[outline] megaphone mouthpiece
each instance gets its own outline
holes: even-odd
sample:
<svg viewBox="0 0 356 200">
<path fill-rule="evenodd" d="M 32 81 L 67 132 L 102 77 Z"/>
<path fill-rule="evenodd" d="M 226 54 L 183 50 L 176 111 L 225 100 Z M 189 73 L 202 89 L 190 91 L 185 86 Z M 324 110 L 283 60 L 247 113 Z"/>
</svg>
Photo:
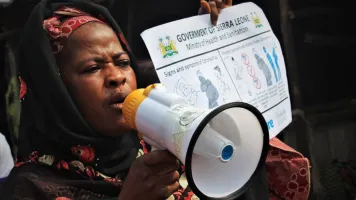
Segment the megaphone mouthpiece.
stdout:
<svg viewBox="0 0 356 200">
<path fill-rule="evenodd" d="M 223 149 L 221 155 L 222 162 L 223 161 L 228 161 L 232 158 L 233 154 L 235 148 L 231 145 L 226 145 Z"/>
<path fill-rule="evenodd" d="M 137 129 L 135 121 L 136 121 L 136 113 L 139 106 L 144 100 L 147 97 L 144 95 L 140 95 L 144 93 L 144 89 L 137 89 L 132 92 L 125 98 L 124 105 L 122 109 L 123 114 L 124 112 L 124 117 L 127 124 L 134 129 Z"/>
<path fill-rule="evenodd" d="M 217 159 L 221 161 L 222 162 L 227 162 L 231 160 L 233 156 L 234 150 L 236 149 L 234 143 L 227 139 L 227 138 L 223 136 L 215 130 L 208 124 L 204 129 L 197 142 L 194 149 L 194 154 L 200 155 L 210 159 Z"/>
</svg>

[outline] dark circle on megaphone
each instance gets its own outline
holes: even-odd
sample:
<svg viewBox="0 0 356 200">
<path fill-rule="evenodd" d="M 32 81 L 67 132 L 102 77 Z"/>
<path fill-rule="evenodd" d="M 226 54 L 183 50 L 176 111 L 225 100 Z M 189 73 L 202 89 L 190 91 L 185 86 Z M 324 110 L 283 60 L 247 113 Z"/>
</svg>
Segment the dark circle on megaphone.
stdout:
<svg viewBox="0 0 356 200">
<path fill-rule="evenodd" d="M 197 196 L 201 199 L 214 200 L 234 200 L 244 194 L 249 188 L 253 182 L 256 178 L 257 172 L 264 169 L 265 164 L 269 148 L 269 132 L 267 124 L 265 119 L 262 114 L 258 109 L 251 105 L 247 103 L 241 102 L 231 102 L 218 107 L 209 113 L 201 122 L 196 129 L 192 137 L 188 147 L 185 165 L 185 170 L 186 176 L 189 186 L 192 190 L 196 196 Z M 260 123 L 263 133 L 263 145 L 262 149 L 261 156 L 256 169 L 249 180 L 245 184 L 245 185 L 236 191 L 229 195 L 224 197 L 219 198 L 211 197 L 207 196 L 201 192 L 194 182 L 192 171 L 192 157 L 194 148 L 197 141 L 200 135 L 207 124 L 216 116 L 223 111 L 235 107 L 243 108 L 254 114 Z"/>
</svg>

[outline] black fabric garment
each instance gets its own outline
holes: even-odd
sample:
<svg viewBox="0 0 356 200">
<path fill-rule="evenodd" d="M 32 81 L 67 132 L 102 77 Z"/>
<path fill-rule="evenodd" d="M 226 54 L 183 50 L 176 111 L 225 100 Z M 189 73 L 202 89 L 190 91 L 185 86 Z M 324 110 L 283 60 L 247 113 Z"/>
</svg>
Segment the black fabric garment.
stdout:
<svg viewBox="0 0 356 200">
<path fill-rule="evenodd" d="M 59 172 L 34 164 L 29 164 L 14 170 L 3 185 L 3 188 L 0 187 L 0 200 L 20 199 L 22 193 L 30 194 L 28 195 L 26 200 L 42 200 L 49 199 L 56 200 L 56 197 L 62 197 L 69 196 L 73 197 L 73 200 L 95 200 L 99 199 L 110 200 L 116 200 L 119 193 L 118 189 L 112 185 L 101 182 L 97 182 L 94 184 L 90 182 L 77 179 L 76 177 L 68 173 Z M 235 200 L 269 200 L 267 179 L 265 170 L 261 170 L 256 177 L 251 186 L 243 195 Z"/>
<path fill-rule="evenodd" d="M 51 169 L 46 166 L 42 166 L 37 164 L 27 164 L 17 168 L 15 168 L 0 188 L 0 200 L 15 200 L 19 199 L 28 200 L 102 200 L 117 200 L 120 190 L 113 185 L 103 181 L 93 183 L 93 182 L 82 179 L 78 179 L 78 177 L 73 174 L 63 171 L 56 171 Z M 63 196 L 63 199 L 59 198 Z"/>
</svg>

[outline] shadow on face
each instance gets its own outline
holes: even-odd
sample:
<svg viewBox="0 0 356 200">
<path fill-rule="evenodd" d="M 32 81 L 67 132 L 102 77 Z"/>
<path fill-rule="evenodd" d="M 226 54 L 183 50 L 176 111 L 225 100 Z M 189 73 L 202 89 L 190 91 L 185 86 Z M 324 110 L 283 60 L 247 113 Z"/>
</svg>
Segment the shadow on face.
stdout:
<svg viewBox="0 0 356 200">
<path fill-rule="evenodd" d="M 121 134 L 130 130 L 125 121 L 122 114 L 122 104 L 126 96 L 137 87 L 135 74 L 130 64 L 130 60 L 129 56 L 123 49 L 116 35 L 111 28 L 106 25 L 95 22 L 90 22 L 80 27 L 72 33 L 65 45 L 61 53 L 57 56 L 57 60 L 61 77 L 79 110 L 84 118 L 92 127 L 96 131 L 101 134 L 109 136 L 116 136 Z"/>
</svg>

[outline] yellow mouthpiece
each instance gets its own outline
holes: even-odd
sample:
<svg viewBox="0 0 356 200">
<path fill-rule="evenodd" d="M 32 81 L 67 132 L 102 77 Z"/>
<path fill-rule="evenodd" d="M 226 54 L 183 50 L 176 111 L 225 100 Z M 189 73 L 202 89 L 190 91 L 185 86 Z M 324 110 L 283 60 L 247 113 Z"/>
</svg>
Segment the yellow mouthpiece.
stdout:
<svg viewBox="0 0 356 200">
<path fill-rule="evenodd" d="M 137 130 L 136 123 L 136 114 L 138 109 L 140 105 L 148 96 L 151 91 L 151 90 L 155 88 L 157 84 L 154 84 L 150 85 L 144 89 L 137 89 L 131 92 L 125 99 L 123 103 L 123 107 L 122 110 L 124 118 L 127 124 L 133 129 Z"/>
</svg>

